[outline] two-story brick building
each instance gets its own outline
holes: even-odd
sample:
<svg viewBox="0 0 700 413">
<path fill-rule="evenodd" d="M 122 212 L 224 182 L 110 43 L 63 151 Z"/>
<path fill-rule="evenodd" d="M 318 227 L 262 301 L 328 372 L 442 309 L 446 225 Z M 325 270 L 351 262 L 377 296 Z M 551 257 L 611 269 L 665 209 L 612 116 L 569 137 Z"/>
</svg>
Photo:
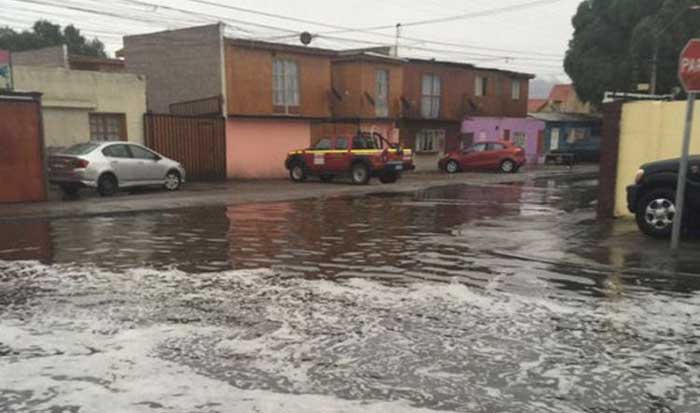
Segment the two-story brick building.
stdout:
<svg viewBox="0 0 700 413">
<path fill-rule="evenodd" d="M 250 40 L 225 38 L 223 24 L 141 35 L 124 37 L 127 70 L 148 76 L 148 109 L 157 113 L 198 114 L 218 114 L 226 118 L 226 152 L 227 174 L 228 178 L 269 178 L 285 176 L 283 162 L 288 150 L 307 147 L 315 140 L 327 134 L 353 133 L 358 130 L 375 131 L 418 151 L 419 165 L 431 170 L 436 168 L 438 156 L 446 149 L 459 146 L 461 122 L 466 115 L 479 114 L 526 116 L 529 75 L 477 68 L 472 65 L 424 60 L 407 60 L 390 56 L 388 48 L 341 51 Z M 516 90 L 519 99 L 511 99 Z"/>
<path fill-rule="evenodd" d="M 445 152 L 469 146 L 475 137 L 461 133 L 463 119 L 475 116 L 525 117 L 527 113 L 528 86 L 531 75 L 492 69 L 481 69 L 469 64 L 431 60 L 411 59 L 403 68 L 402 114 L 399 123 L 401 144 L 415 150 L 417 170 L 437 170 L 437 161 Z"/>
</svg>

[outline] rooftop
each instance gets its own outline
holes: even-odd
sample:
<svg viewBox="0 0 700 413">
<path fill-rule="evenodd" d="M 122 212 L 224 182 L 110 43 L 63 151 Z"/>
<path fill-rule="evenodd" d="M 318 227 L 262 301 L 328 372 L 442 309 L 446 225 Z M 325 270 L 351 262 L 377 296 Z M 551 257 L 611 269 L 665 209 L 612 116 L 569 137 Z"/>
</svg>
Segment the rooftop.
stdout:
<svg viewBox="0 0 700 413">
<path fill-rule="evenodd" d="M 553 102 L 563 102 L 567 100 L 572 94 L 576 94 L 574 88 L 572 84 L 556 84 L 552 89 L 549 96 L 549 100 Z"/>
</svg>

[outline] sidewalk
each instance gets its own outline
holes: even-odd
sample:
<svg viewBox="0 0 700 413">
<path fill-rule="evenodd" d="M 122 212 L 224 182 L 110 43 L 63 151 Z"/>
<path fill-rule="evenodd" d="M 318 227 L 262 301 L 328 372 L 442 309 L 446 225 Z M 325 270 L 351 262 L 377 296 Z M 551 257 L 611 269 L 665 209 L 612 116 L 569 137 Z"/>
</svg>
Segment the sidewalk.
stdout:
<svg viewBox="0 0 700 413">
<path fill-rule="evenodd" d="M 179 208 L 283 201 L 314 198 L 359 195 L 377 193 L 391 193 L 410 192 L 434 187 L 459 184 L 478 185 L 488 185 L 528 181 L 534 179 L 562 177 L 585 177 L 598 178 L 598 165 L 581 165 L 572 169 L 551 166 L 526 169 L 517 174 L 479 173 L 470 173 L 450 175 L 435 173 L 422 174 L 408 173 L 396 184 L 384 185 L 373 179 L 370 185 L 356 186 L 344 181 L 324 183 L 313 180 L 298 184 L 285 180 L 245 181 L 231 181 L 211 183 L 189 183 L 179 192 L 167 192 L 160 190 L 144 190 L 134 194 L 122 193 L 110 198 L 99 198 L 86 189 L 79 200 L 63 201 L 56 193 L 52 193 L 50 201 L 42 203 L 29 203 L 0 205 L 0 220 L 10 220 L 32 218 L 49 218 L 91 216 L 175 209 Z"/>
</svg>

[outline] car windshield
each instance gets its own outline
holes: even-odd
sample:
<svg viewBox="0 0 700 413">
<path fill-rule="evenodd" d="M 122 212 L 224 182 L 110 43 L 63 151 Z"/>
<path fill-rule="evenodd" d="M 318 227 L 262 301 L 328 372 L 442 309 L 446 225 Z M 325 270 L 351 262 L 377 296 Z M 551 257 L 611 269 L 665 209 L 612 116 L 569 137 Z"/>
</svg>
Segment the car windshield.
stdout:
<svg viewBox="0 0 700 413">
<path fill-rule="evenodd" d="M 84 155 L 88 154 L 97 148 L 100 144 L 88 143 L 80 143 L 82 144 L 77 144 L 70 147 L 60 152 L 69 155 Z"/>
</svg>

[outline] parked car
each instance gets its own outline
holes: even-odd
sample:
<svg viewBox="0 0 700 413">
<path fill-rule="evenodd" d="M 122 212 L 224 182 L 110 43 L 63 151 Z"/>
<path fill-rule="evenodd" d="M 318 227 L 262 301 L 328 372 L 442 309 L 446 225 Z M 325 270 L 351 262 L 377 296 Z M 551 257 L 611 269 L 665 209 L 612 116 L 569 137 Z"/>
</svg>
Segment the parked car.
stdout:
<svg viewBox="0 0 700 413">
<path fill-rule="evenodd" d="M 439 162 L 438 166 L 440 170 L 452 174 L 463 171 L 478 170 L 499 170 L 505 173 L 516 173 L 520 168 L 526 164 L 525 152 L 523 148 L 514 145 L 510 142 L 504 141 L 499 142 L 485 142 L 477 143 L 466 149 L 459 151 L 453 151 L 446 154 Z"/>
<path fill-rule="evenodd" d="M 641 167 L 636 176 L 635 183 L 627 188 L 628 209 L 635 214 L 638 227 L 644 233 L 653 237 L 669 237 L 672 232 L 673 222 L 676 216 L 676 192 L 680 160 L 676 159 L 647 163 Z M 700 215 L 700 156 L 694 156 L 690 158 L 683 226 L 698 226 Z"/>
<path fill-rule="evenodd" d="M 382 183 L 395 183 L 404 171 L 414 169 L 412 152 L 389 142 L 381 135 L 377 133 L 360 133 L 352 137 L 345 136 L 327 137 L 322 139 L 312 148 L 289 152 L 285 164 L 292 181 L 301 182 L 305 180 L 310 176 L 316 176 L 325 182 L 331 182 L 335 177 L 349 175 L 354 184 L 367 184 L 372 177 L 378 177 Z"/>
<path fill-rule="evenodd" d="M 101 196 L 111 196 L 120 189 L 153 186 L 161 186 L 170 191 L 178 190 L 185 181 L 185 170 L 182 165 L 155 152 L 141 145 L 123 142 L 89 142 L 74 145 L 49 157 L 49 179 L 51 183 L 59 185 L 65 194 L 72 196 L 76 195 L 81 187 L 95 188 Z"/>
<path fill-rule="evenodd" d="M 546 163 L 569 164 L 585 162 L 599 162 L 600 158 L 600 137 L 592 137 L 592 138 L 578 141 L 568 146 L 567 148 L 551 150 L 546 156 Z"/>
</svg>

